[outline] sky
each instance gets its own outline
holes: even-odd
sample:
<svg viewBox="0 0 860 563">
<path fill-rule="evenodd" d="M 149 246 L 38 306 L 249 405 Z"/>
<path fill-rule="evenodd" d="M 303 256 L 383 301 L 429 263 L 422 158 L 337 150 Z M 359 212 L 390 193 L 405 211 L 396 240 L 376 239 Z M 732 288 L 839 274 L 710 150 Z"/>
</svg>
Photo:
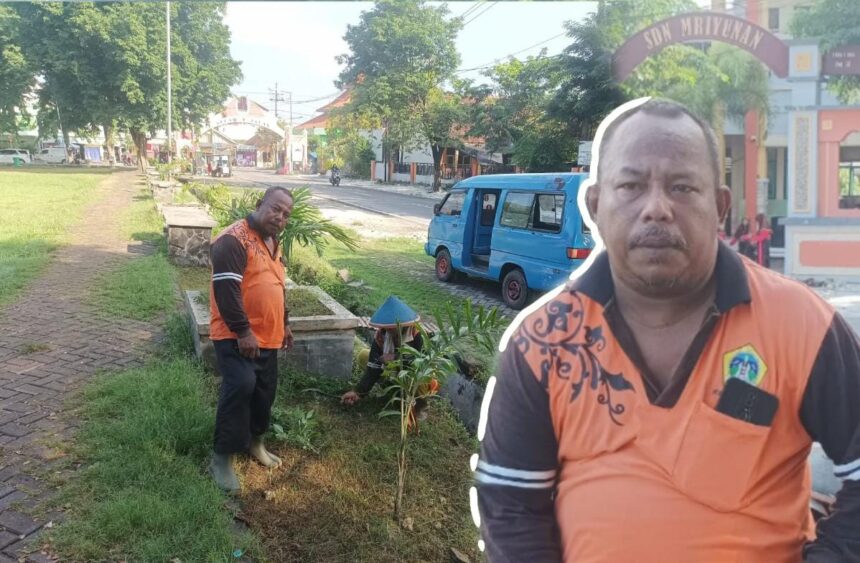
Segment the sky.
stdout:
<svg viewBox="0 0 860 563">
<path fill-rule="evenodd" d="M 236 95 L 245 95 L 273 110 L 269 92 L 278 82 L 278 89 L 292 92 L 294 123 L 300 123 L 315 115 L 315 110 L 330 101 L 338 92 L 333 83 L 341 70 L 334 57 L 349 52 L 343 37 L 349 24 L 358 24 L 361 12 L 372 8 L 372 2 L 230 2 L 225 20 L 232 33 L 232 56 L 242 62 L 243 82 L 232 90 Z M 570 41 L 564 34 L 564 21 L 581 20 L 596 7 L 597 2 L 496 2 L 486 0 L 482 2 L 448 2 L 451 15 L 460 15 L 473 8 L 465 20 L 466 24 L 456 40 L 461 59 L 460 69 L 469 69 L 504 60 L 512 53 L 521 58 L 539 54 L 544 47 L 549 55 L 560 53 Z M 460 73 L 460 77 L 481 79 L 480 70 Z M 289 109 L 279 103 L 278 114 L 289 119 Z"/>
</svg>

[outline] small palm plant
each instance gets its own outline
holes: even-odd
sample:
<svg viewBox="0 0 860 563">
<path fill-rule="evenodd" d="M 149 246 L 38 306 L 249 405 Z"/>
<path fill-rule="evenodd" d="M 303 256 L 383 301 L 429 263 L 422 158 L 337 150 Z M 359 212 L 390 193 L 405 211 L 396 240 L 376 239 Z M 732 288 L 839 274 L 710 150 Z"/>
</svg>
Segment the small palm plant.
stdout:
<svg viewBox="0 0 860 563">
<path fill-rule="evenodd" d="M 384 373 L 390 383 L 383 393 L 392 393 L 392 397 L 380 413 L 380 417 L 400 416 L 400 440 L 397 456 L 398 467 L 397 486 L 394 508 L 395 518 L 400 522 L 403 514 L 402 505 L 408 469 L 408 448 L 410 421 L 414 421 L 414 407 L 418 399 L 428 399 L 434 396 L 437 385 L 443 383 L 447 377 L 455 373 L 457 368 L 453 359 L 464 342 L 470 342 L 489 354 L 493 355 L 501 332 L 507 320 L 499 316 L 497 308 L 486 310 L 481 305 L 475 310 L 468 299 L 460 310 L 454 309 L 449 303 L 442 313 L 433 315 L 440 330 L 430 336 L 420 324 L 418 328 L 423 344 L 420 351 L 406 344 L 401 346 L 398 359 L 387 364 Z"/>
<path fill-rule="evenodd" d="M 292 191 L 294 204 L 288 225 L 281 234 L 280 240 L 285 258 L 289 261 L 294 243 L 305 247 L 312 246 L 320 256 L 328 242 L 328 236 L 353 251 L 358 248 L 358 244 L 348 231 L 328 219 L 325 219 L 319 209 L 310 203 L 312 194 L 309 188 L 303 187 Z"/>
<path fill-rule="evenodd" d="M 279 238 L 285 260 L 289 263 L 294 244 L 314 247 L 320 256 L 329 242 L 329 237 L 354 251 L 358 248 L 358 244 L 348 231 L 323 217 L 319 209 L 310 203 L 312 194 L 309 188 L 303 187 L 292 191 L 294 205 L 289 222 Z M 254 211 L 261 196 L 259 192 L 248 191 L 237 197 L 232 197 L 228 191 L 216 192 L 213 188 L 206 199 L 221 226 L 226 226 L 245 217 Z"/>
</svg>

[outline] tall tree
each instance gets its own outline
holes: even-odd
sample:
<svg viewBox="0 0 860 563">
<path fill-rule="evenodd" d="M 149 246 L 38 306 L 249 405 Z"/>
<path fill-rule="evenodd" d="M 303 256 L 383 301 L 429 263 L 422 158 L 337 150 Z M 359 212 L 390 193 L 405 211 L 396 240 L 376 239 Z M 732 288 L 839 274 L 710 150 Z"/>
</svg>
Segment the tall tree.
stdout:
<svg viewBox="0 0 860 563">
<path fill-rule="evenodd" d="M 35 82 L 31 62 L 25 56 L 20 45 L 20 17 L 8 6 L 0 5 L 0 133 L 17 133 L 19 117 L 24 113 L 26 104 L 26 96 L 31 90 Z"/>
<path fill-rule="evenodd" d="M 344 37 L 351 51 L 336 60 L 345 66 L 339 77 L 338 87 L 352 86 L 351 110 L 377 122 L 384 132 L 383 149 L 387 156 L 391 146 L 410 148 L 425 143 L 431 146 L 436 174 L 435 190 L 439 187 L 439 172 L 442 150 L 452 139 L 456 115 L 442 87 L 452 78 L 460 60 L 455 45 L 456 36 L 463 23 L 458 19 L 449 19 L 446 5 L 432 6 L 421 0 L 378 0 L 371 10 L 362 13 L 359 24 L 349 26 Z"/>
<path fill-rule="evenodd" d="M 826 51 L 838 46 L 852 44 L 860 44 L 860 3 L 855 0 L 819 0 L 810 8 L 797 11 L 791 23 L 792 35 L 819 39 L 821 50 Z M 860 102 L 860 76 L 848 76 L 832 77 L 829 85 L 843 103 Z"/>
<path fill-rule="evenodd" d="M 39 96 L 45 109 L 59 107 L 64 129 L 93 129 L 101 126 L 109 138 L 117 126 L 129 129 L 140 156 L 145 154 L 146 134 L 165 127 L 167 102 L 166 87 L 166 28 L 165 5 L 157 3 L 81 3 L 26 3 L 17 6 L 26 39 L 24 47 L 38 63 L 38 70 L 45 80 Z M 216 110 L 229 95 L 229 88 L 241 78 L 240 65 L 229 56 L 229 29 L 222 23 L 225 3 L 173 3 L 171 7 L 172 35 L 173 114 L 179 126 L 190 127 L 201 121 L 210 111 Z M 49 127 L 53 118 L 46 117 L 42 123 Z"/>
<path fill-rule="evenodd" d="M 484 73 L 492 81 L 491 85 L 484 85 L 470 88 L 473 127 L 471 133 L 485 138 L 490 151 L 509 151 L 513 153 L 513 163 L 529 171 L 557 171 L 574 158 L 576 150 L 574 138 L 565 131 L 565 124 L 547 111 L 565 76 L 557 57 L 547 57 L 545 51 L 536 57 L 530 57 L 525 60 L 513 59 L 495 66 Z"/>
</svg>

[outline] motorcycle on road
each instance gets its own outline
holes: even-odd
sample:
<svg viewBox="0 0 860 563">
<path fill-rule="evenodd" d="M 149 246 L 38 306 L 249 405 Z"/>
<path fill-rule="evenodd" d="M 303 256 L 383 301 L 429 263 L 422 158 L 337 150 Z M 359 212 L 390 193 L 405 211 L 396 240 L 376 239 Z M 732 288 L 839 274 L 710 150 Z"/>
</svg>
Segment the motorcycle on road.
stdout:
<svg viewBox="0 0 860 563">
<path fill-rule="evenodd" d="M 335 168 L 331 169 L 330 181 L 331 185 L 335 186 L 335 187 L 339 186 L 341 178 L 339 169 Z"/>
</svg>

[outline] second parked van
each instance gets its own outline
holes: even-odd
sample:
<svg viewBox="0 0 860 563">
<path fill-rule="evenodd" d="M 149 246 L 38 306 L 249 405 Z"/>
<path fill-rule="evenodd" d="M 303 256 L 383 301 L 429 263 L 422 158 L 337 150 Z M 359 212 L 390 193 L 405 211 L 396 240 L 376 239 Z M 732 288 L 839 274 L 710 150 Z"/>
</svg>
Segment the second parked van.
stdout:
<svg viewBox="0 0 860 563">
<path fill-rule="evenodd" d="M 595 244 L 579 212 L 577 197 L 580 186 L 589 175 L 578 173 L 553 173 L 549 174 L 516 174 L 476 176 L 457 183 L 443 201 L 434 208 L 434 217 L 430 223 L 425 251 L 436 258 L 436 276 L 442 281 L 451 281 L 457 272 L 480 278 L 500 281 L 502 285 L 502 298 L 511 308 L 520 309 L 526 305 L 530 290 L 546 291 L 562 283 L 589 255 Z"/>
</svg>

